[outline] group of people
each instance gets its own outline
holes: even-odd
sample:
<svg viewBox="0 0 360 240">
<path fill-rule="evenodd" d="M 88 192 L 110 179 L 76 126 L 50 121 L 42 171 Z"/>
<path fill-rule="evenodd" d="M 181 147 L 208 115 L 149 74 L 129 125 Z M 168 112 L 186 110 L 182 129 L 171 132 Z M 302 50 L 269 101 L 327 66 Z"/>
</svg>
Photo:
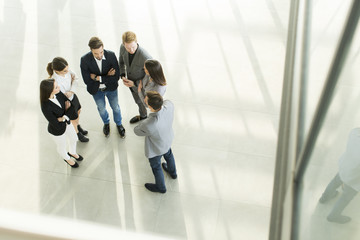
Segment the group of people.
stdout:
<svg viewBox="0 0 360 240">
<path fill-rule="evenodd" d="M 118 82 L 121 78 L 124 85 L 129 88 L 135 102 L 138 106 L 139 114 L 129 120 L 130 124 L 139 123 L 134 129 L 134 133 L 139 136 L 145 136 L 145 155 L 149 160 L 155 179 L 155 184 L 146 182 L 145 187 L 152 192 L 166 193 L 166 189 L 162 167 L 173 179 L 177 178 L 175 162 L 171 147 L 174 136 L 172 126 L 174 115 L 174 104 L 169 100 L 163 100 L 167 85 L 161 64 L 152 58 L 138 43 L 135 32 L 127 31 L 122 36 L 122 42 L 120 49 L 118 61 L 114 52 L 104 49 L 104 43 L 97 37 L 92 37 L 88 44 L 90 52 L 81 57 L 80 66 L 83 80 L 87 87 L 87 91 L 92 95 L 103 123 L 103 132 L 106 138 L 110 133 L 110 118 L 106 106 L 106 97 L 113 112 L 113 119 L 117 127 L 118 132 L 121 138 L 125 138 L 126 131 L 122 123 L 121 111 L 118 101 Z M 73 168 L 79 167 L 78 161 L 85 159 L 76 151 L 77 141 L 88 142 L 87 131 L 80 126 L 79 119 L 81 108 L 80 102 L 76 94 L 77 80 L 75 73 L 70 70 L 67 61 L 61 57 L 56 57 L 46 67 L 50 78 L 40 81 L 40 97 L 41 109 L 48 122 L 48 132 L 52 134 L 57 147 L 57 151 L 67 164 Z M 160 163 L 163 156 L 166 162 Z M 148 107 L 150 114 L 146 113 Z M 69 144 L 67 151 L 67 140 Z"/>
</svg>

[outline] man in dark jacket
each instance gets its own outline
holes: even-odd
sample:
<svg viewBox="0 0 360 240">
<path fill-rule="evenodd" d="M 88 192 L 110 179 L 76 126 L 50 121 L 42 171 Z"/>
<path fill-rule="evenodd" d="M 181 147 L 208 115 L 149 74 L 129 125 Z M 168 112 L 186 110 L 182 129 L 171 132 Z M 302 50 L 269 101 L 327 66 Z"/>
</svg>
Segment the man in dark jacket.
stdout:
<svg viewBox="0 0 360 240">
<path fill-rule="evenodd" d="M 93 97 L 97 106 L 100 115 L 104 124 L 103 132 L 107 138 L 110 132 L 110 125 L 109 127 L 110 118 L 106 108 L 105 96 L 107 97 L 111 108 L 112 108 L 114 120 L 121 138 L 125 138 L 125 129 L 122 125 L 122 120 L 120 107 L 118 103 L 118 95 L 117 90 L 120 74 L 118 62 L 114 52 L 104 49 L 103 42 L 97 37 L 92 37 L 90 40 L 88 45 L 91 51 L 81 57 L 81 61 L 80 64 L 82 76 L 84 81 L 87 86 L 87 90 Z"/>
</svg>

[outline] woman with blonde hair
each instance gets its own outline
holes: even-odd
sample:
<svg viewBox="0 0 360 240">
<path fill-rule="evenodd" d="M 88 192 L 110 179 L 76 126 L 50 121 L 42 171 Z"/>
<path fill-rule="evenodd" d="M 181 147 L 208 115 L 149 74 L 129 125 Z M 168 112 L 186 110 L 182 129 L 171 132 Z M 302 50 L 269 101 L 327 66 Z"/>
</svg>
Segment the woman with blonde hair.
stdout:
<svg viewBox="0 0 360 240">
<path fill-rule="evenodd" d="M 48 73 L 50 78 L 52 78 L 56 81 L 59 86 L 61 91 L 71 102 L 75 109 L 74 113 L 69 116 L 72 124 L 74 127 L 77 134 L 78 138 L 81 142 L 87 142 L 90 140 L 85 136 L 89 132 L 85 130 L 79 125 L 79 117 L 81 109 L 81 105 L 78 98 L 75 93 L 77 85 L 77 81 L 76 78 L 75 73 L 70 70 L 67 62 L 64 58 L 60 57 L 55 57 L 52 62 L 48 63 L 47 67 L 46 69 Z"/>
</svg>

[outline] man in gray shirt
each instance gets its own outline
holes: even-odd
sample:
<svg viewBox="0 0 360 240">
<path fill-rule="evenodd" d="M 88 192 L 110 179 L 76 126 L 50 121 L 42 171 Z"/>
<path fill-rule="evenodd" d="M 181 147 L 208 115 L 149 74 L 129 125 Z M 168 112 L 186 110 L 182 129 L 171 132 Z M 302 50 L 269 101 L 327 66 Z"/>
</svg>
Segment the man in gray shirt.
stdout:
<svg viewBox="0 0 360 240">
<path fill-rule="evenodd" d="M 131 118 L 130 123 L 135 123 L 147 118 L 147 112 L 146 108 L 143 103 L 139 97 L 138 92 L 138 88 L 139 82 L 143 79 L 145 75 L 144 66 L 145 61 L 152 58 L 146 51 L 146 50 L 139 46 L 135 33 L 128 31 L 122 34 L 122 43 L 120 47 L 119 59 L 120 75 L 121 79 L 123 80 L 123 84 L 129 88 L 135 101 L 138 106 L 140 115 L 135 116 Z"/>
<path fill-rule="evenodd" d="M 171 147 L 174 136 L 172 126 L 174 114 L 174 104 L 169 100 L 163 100 L 160 94 L 154 91 L 147 92 L 144 100 L 151 112 L 148 118 L 134 128 L 135 134 L 139 136 L 145 136 L 145 155 L 149 160 L 155 179 L 155 184 L 150 183 L 146 183 L 145 186 L 149 191 L 156 192 L 165 193 L 166 189 L 164 177 L 161 167 L 175 180 L 177 177 L 175 162 Z M 161 158 L 164 157 L 166 163 L 161 163 Z"/>
</svg>

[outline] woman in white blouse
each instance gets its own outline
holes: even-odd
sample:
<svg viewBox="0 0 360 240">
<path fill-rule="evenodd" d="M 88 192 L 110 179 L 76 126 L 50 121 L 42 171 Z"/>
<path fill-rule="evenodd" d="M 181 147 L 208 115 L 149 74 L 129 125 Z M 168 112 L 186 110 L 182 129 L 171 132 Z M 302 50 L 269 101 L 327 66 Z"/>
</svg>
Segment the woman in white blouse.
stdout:
<svg viewBox="0 0 360 240">
<path fill-rule="evenodd" d="M 141 99 L 145 106 L 146 106 L 144 101 L 145 95 L 146 97 L 146 92 L 151 91 L 155 91 L 159 93 L 162 97 L 165 94 L 166 90 L 166 80 L 163 71 L 162 67 L 159 61 L 151 59 L 149 59 L 145 61 L 144 68 L 146 75 L 143 80 L 140 81 L 138 88 L 139 95 Z"/>
<path fill-rule="evenodd" d="M 81 105 L 78 98 L 75 93 L 76 92 L 77 82 L 76 78 L 75 73 L 70 70 L 67 62 L 64 58 L 60 57 L 55 57 L 52 62 L 48 63 L 46 70 L 48 71 L 49 77 L 54 79 L 60 88 L 61 92 L 70 100 L 72 105 L 74 106 L 75 110 L 71 116 L 69 116 L 72 124 L 74 127 L 77 134 L 78 138 L 81 142 L 87 142 L 90 140 L 85 136 L 89 132 L 85 130 L 79 125 L 79 117 L 81 109 Z"/>
</svg>

